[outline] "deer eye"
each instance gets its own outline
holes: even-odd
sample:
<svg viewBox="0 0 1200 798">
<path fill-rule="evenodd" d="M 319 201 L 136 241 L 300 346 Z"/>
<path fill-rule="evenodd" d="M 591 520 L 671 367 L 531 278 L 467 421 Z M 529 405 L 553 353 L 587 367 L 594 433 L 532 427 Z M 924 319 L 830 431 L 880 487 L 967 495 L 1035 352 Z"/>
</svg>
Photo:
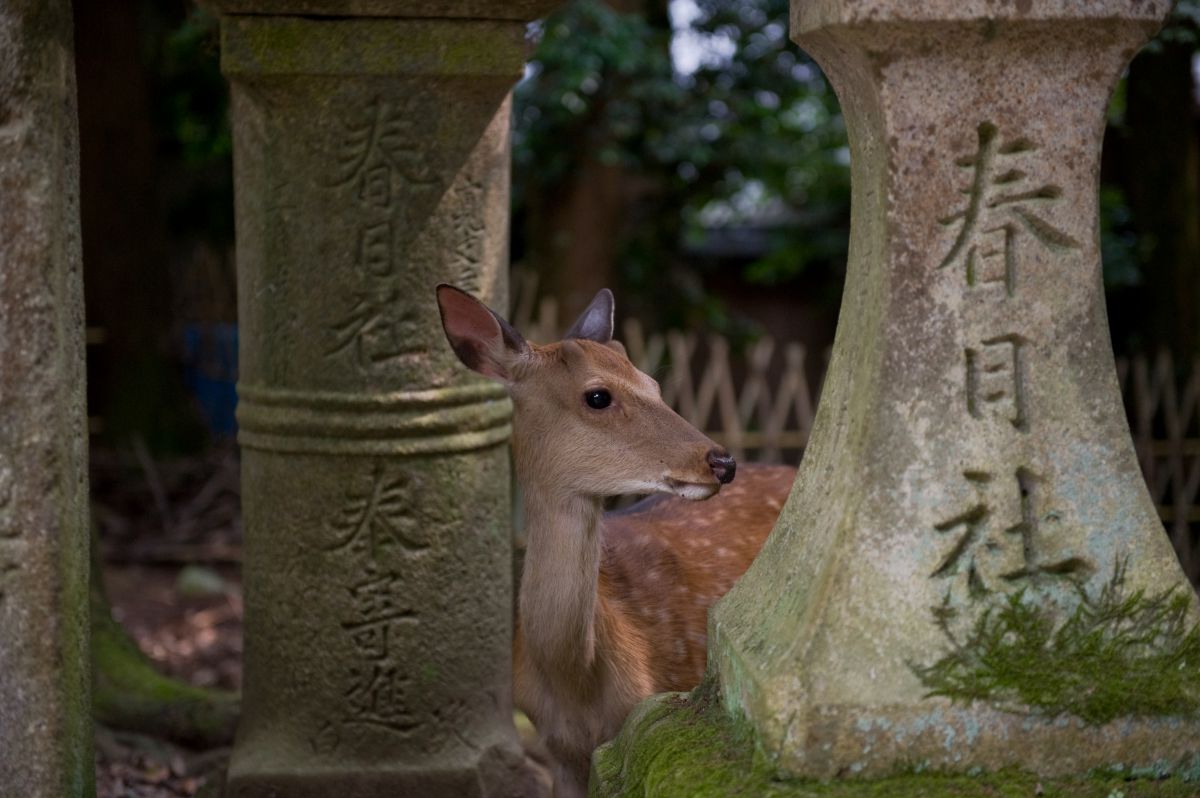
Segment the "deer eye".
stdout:
<svg viewBox="0 0 1200 798">
<path fill-rule="evenodd" d="M 612 401 L 611 393 L 604 389 L 593 389 L 585 392 L 584 397 L 586 403 L 591 409 L 600 410 L 609 407 Z"/>
</svg>

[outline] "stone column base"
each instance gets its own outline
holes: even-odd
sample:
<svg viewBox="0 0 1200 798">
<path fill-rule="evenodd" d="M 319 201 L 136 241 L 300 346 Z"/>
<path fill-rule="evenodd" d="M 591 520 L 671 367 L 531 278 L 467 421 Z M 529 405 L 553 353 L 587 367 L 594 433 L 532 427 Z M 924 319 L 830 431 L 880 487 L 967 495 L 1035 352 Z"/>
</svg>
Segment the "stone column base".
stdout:
<svg viewBox="0 0 1200 798">
<path fill-rule="evenodd" d="M 355 772 L 342 766 L 335 770 L 297 767 L 276 771 L 258 769 L 247 775 L 228 774 L 222 789 L 213 794 L 225 798 L 395 798 L 402 796 L 452 795 L 464 798 L 540 798 L 548 793 L 547 786 L 535 767 L 527 761 L 522 750 L 507 743 L 499 743 L 479 751 L 474 761 L 455 760 L 443 762 L 432 760 L 425 766 L 399 763 L 392 770 L 373 762 L 371 771 Z"/>
<path fill-rule="evenodd" d="M 783 779 L 755 746 L 752 728 L 727 716 L 712 685 L 703 685 L 691 694 L 661 694 L 636 707 L 617 738 L 594 754 L 590 798 L 690 798 L 697 795 L 769 795 L 773 798 L 889 796 L 945 797 L 1050 794 L 1064 796 L 1104 796 L 1116 791 L 1143 796 L 1192 796 L 1200 792 L 1200 719 L 1121 719 L 1102 726 L 1087 726 L 1077 719 L 1048 719 L 1000 712 L 977 705 L 933 705 L 920 714 L 907 708 L 866 713 L 819 709 L 809 725 L 823 742 L 806 761 L 806 775 Z M 888 772 L 868 763 L 867 751 L 883 751 L 873 762 L 888 759 L 899 763 Z M 977 763 L 964 774 L 963 762 Z"/>
</svg>

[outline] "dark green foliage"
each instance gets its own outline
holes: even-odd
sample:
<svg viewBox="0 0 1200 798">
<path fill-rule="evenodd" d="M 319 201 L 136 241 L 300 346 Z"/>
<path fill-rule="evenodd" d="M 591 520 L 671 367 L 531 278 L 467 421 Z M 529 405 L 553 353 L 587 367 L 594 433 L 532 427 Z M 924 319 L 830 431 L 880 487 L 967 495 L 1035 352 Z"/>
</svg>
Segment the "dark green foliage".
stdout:
<svg viewBox="0 0 1200 798">
<path fill-rule="evenodd" d="M 171 165 L 174 184 L 168 207 L 168 222 L 174 236 L 199 238 L 221 249 L 233 243 L 232 139 L 227 85 L 219 70 L 219 38 L 217 17 L 207 9 L 189 4 L 160 10 L 153 23 L 162 26 L 149 57 L 150 72 L 154 76 L 153 97 L 155 122 L 164 159 Z"/>
<path fill-rule="evenodd" d="M 1014 710 L 1053 716 L 1070 714 L 1097 725 L 1125 716 L 1195 715 L 1200 709 L 1200 628 L 1189 624 L 1190 596 L 1175 589 L 1149 596 L 1142 590 L 1126 592 L 1124 564 L 1117 566 L 1111 579 L 1095 597 L 1078 588 L 1079 604 L 1063 623 L 1057 622 L 1051 607 L 1027 600 L 1024 590 L 1011 596 L 1001 605 L 983 612 L 965 640 L 958 640 L 949 627 L 957 612 L 945 604 L 934 609 L 934 618 L 952 644 L 951 651 L 930 666 L 914 666 L 914 670 L 931 695 L 960 700 L 986 700 Z"/>
<path fill-rule="evenodd" d="M 530 199 L 560 190 L 585 157 L 621 164 L 646 188 L 631 218 L 619 264 L 623 293 L 633 300 L 627 310 L 672 325 L 699 323 L 732 334 L 739 330 L 703 286 L 704 267 L 680 262 L 684 250 L 702 250 L 714 228 L 766 227 L 769 252 L 744 264 L 740 277 L 751 282 L 777 285 L 801 274 L 822 276 L 829 302 L 837 302 L 848 242 L 849 160 L 845 130 L 834 93 L 815 64 L 787 38 L 788 0 L 746 0 L 736 3 L 701 0 L 692 35 L 718 43 L 722 56 L 686 74 L 675 74 L 670 55 L 671 30 L 662 13 L 620 14 L 600 0 L 574 0 L 546 21 L 529 77 L 517 88 L 514 193 L 519 217 Z"/>
<path fill-rule="evenodd" d="M 693 120 L 696 129 L 679 131 L 689 146 L 686 153 L 697 169 L 685 212 L 695 234 L 698 223 L 738 224 L 774 217 L 779 234 L 769 255 L 747 268 L 747 279 L 774 284 L 815 266 L 842 265 L 846 254 L 850 189 L 849 154 L 846 130 L 836 96 L 818 66 L 788 38 L 788 0 L 765 0 L 731 3 L 721 0 L 699 0 L 701 15 L 694 25 L 700 35 L 715 38 L 731 51 L 727 61 L 703 64 L 691 77 L 687 84 L 695 106 L 707 110 L 705 118 Z M 713 205 L 727 206 L 722 214 Z"/>
<path fill-rule="evenodd" d="M 1200 46 L 1200 0 L 1177 0 L 1162 31 L 1146 48 L 1152 52 L 1158 52 L 1164 44 L 1183 44 L 1193 46 Z"/>
<path fill-rule="evenodd" d="M 1123 191 L 1115 184 L 1102 185 L 1099 194 L 1099 203 L 1101 231 L 1102 276 L 1106 288 L 1111 289 L 1138 285 L 1142 282 L 1141 261 L 1145 254 L 1140 251 L 1140 241 L 1132 225 L 1132 214 Z"/>
<path fill-rule="evenodd" d="M 599 0 L 575 0 L 545 21 L 539 45 L 527 77 L 516 90 L 514 165 L 517 171 L 514 191 L 554 186 L 564 181 L 586 155 L 607 163 L 619 162 L 638 169 L 660 151 L 662 131 L 655 127 L 684 106 L 683 89 L 674 82 L 667 46 L 668 31 L 652 27 L 642 15 L 618 13 Z"/>
</svg>

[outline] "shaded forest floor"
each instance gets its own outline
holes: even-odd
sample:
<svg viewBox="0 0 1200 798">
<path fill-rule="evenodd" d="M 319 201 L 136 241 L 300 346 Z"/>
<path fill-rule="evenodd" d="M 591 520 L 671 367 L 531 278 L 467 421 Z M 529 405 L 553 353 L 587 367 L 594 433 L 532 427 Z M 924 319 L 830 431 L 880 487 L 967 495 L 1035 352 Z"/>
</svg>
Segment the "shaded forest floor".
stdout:
<svg viewBox="0 0 1200 798">
<path fill-rule="evenodd" d="M 145 653 L 166 673 L 199 687 L 241 688 L 242 608 L 240 579 L 234 566 L 212 568 L 190 565 L 108 564 L 104 573 L 114 614 Z M 192 751 L 152 738 L 98 728 L 96 738 L 98 796 L 102 798 L 163 798 L 195 795 L 215 770 L 223 766 L 229 750 Z"/>
<path fill-rule="evenodd" d="M 242 592 L 239 566 L 241 534 L 237 455 L 232 446 L 219 447 L 202 456 L 157 462 L 139 445 L 126 452 L 92 452 L 93 516 L 101 534 L 105 583 L 114 616 L 163 673 L 200 687 L 240 690 L 242 669 Z M 155 738 L 98 727 L 96 733 L 96 769 L 98 798 L 175 798 L 193 796 L 226 764 L 228 748 L 196 752 Z"/>
</svg>

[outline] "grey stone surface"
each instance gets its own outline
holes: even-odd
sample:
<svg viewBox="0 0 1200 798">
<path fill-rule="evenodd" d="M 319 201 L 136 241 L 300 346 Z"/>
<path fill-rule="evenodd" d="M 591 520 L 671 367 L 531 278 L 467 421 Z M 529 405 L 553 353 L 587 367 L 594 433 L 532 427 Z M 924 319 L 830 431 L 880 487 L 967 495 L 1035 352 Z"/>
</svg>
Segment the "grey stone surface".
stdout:
<svg viewBox="0 0 1200 798">
<path fill-rule="evenodd" d="M 93 794 L 87 614 L 88 558 L 83 310 L 78 211 L 78 148 L 71 10 L 66 0 L 12 0 L 0 6 L 0 795 L 27 798 L 72 798 Z"/>
<path fill-rule="evenodd" d="M 711 617 L 710 653 L 729 709 L 750 719 L 765 750 L 782 771 L 795 776 L 880 775 L 914 765 L 961 770 L 1015 765 L 1050 774 L 1120 763 L 1185 762 L 1200 751 L 1195 718 L 1127 717 L 1104 725 L 990 702 L 958 703 L 931 697 L 917 670 L 940 659 L 1014 594 L 1061 622 L 1080 604 L 1076 584 L 1095 597 L 1124 565 L 1128 591 L 1177 589 L 1195 602 L 1141 479 L 1122 409 L 1109 340 L 1099 267 L 1096 185 L 1108 97 L 1123 67 L 1168 12 L 1167 0 L 988 2 L 984 0 L 795 0 L 793 17 L 800 43 L 831 77 L 846 114 L 851 139 L 854 192 L 850 262 L 841 320 L 813 436 L 791 498 L 761 556 Z"/>
<path fill-rule="evenodd" d="M 1171 4 L 1162 0 L 913 0 L 906 2 L 891 0 L 794 0 L 791 4 L 792 31 L 797 37 L 824 26 L 840 24 L 863 25 L 915 22 L 965 22 L 977 25 L 995 22 L 1061 21 L 1069 25 L 1076 21 L 1120 18 L 1126 22 L 1143 23 L 1155 28 L 1161 24 L 1164 14 L 1163 7 Z"/>
<path fill-rule="evenodd" d="M 450 281 L 500 307 L 506 305 L 510 92 L 524 65 L 523 23 L 494 21 L 508 11 L 505 3 L 472 5 L 490 21 L 223 16 L 223 66 L 233 88 L 241 341 L 240 438 L 244 451 L 246 630 L 244 714 L 226 781 L 229 796 L 523 795 L 534 789 L 511 720 L 511 548 L 508 441 L 511 406 L 502 388 L 466 374 L 443 339 L 434 296 L 435 284 Z"/>
</svg>

